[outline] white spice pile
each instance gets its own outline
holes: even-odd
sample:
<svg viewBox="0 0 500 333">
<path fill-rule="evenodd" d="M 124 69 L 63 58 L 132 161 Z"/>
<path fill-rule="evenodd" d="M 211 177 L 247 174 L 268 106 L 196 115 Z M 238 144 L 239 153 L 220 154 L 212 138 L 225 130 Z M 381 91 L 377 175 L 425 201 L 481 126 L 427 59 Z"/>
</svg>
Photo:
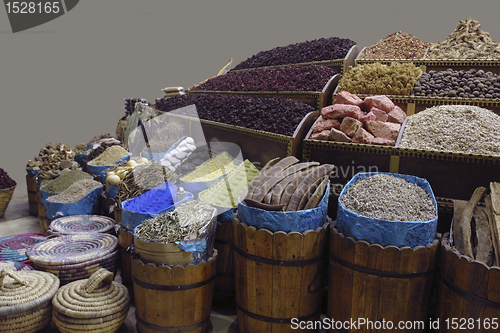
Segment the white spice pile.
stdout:
<svg viewBox="0 0 500 333">
<path fill-rule="evenodd" d="M 340 201 L 345 208 L 353 212 L 363 216 L 393 221 L 405 221 L 410 222 L 427 221 L 435 218 L 437 213 L 432 200 L 423 188 L 415 184 L 408 182 L 404 179 L 384 174 L 378 174 L 358 181 L 349 188 L 346 193 L 340 197 Z"/>
<path fill-rule="evenodd" d="M 470 154 L 493 155 L 500 155 L 500 116 L 489 110 L 477 106 L 459 105 L 443 105 L 431 107 L 408 118 L 399 147 L 408 148 L 453 152 Z"/>
<path fill-rule="evenodd" d="M 74 183 L 61 193 L 57 195 L 52 196 L 47 199 L 49 201 L 59 203 L 75 203 L 82 199 L 87 195 L 94 189 L 99 188 L 103 186 L 101 183 L 91 179 L 84 179 Z"/>
</svg>

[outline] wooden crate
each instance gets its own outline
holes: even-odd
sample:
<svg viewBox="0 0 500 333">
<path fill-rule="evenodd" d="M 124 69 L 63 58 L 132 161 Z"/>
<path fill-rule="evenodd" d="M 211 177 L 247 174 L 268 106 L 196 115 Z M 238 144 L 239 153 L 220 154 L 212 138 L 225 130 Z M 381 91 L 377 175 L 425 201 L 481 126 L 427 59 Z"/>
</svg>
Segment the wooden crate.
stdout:
<svg viewBox="0 0 500 333">
<path fill-rule="evenodd" d="M 323 107 L 331 104 L 331 97 L 336 88 L 341 75 L 337 74 L 332 76 L 321 91 L 205 91 L 201 90 L 195 91 L 188 91 L 186 95 L 205 94 L 218 95 L 239 96 L 262 97 L 266 98 L 273 97 L 278 97 L 290 99 L 310 105 L 319 111 Z"/>
</svg>

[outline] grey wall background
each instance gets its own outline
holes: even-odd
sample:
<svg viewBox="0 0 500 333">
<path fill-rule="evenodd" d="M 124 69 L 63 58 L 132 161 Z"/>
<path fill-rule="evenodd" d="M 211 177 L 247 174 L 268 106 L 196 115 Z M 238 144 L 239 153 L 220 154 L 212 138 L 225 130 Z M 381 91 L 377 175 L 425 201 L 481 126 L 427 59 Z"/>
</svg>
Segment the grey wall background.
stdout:
<svg viewBox="0 0 500 333">
<path fill-rule="evenodd" d="M 123 99 L 129 97 L 146 98 L 149 102 L 162 95 L 161 89 L 167 86 L 182 86 L 186 88 L 216 74 L 232 56 L 234 65 L 260 51 L 317 38 L 334 36 L 353 39 L 361 47 L 371 45 L 392 32 L 401 31 L 410 33 L 425 41 L 436 42 L 444 40 L 454 29 L 459 21 L 471 16 L 480 22 L 483 30 L 488 31 L 495 41 L 500 41 L 499 0 L 466 1 L 462 0 L 379 1 L 367 0 L 336 1 L 318 0 L 301 1 L 295 0 L 212 1 L 140 0 L 81 0 L 75 8 L 58 19 L 20 33 L 12 34 L 5 9 L 0 8 L 0 164 L 18 183 L 18 187 L 25 188 L 25 166 L 47 142 L 68 144 L 72 147 L 81 142 L 87 142 L 96 135 L 115 132 L 117 121 L 123 114 Z"/>
</svg>

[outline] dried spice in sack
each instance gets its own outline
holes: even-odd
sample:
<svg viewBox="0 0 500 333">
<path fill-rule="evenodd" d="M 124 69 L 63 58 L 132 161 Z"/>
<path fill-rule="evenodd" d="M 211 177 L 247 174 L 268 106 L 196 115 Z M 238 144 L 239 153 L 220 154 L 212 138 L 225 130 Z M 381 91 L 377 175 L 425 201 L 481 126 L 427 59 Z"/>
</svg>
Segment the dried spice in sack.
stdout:
<svg viewBox="0 0 500 333">
<path fill-rule="evenodd" d="M 93 148 L 87 151 L 87 157 L 88 161 L 92 161 L 93 160 L 104 152 L 109 147 L 117 145 L 122 146 L 121 142 L 118 140 L 114 138 L 104 138 L 106 139 L 101 139 L 101 141 L 93 144 Z"/>
<path fill-rule="evenodd" d="M 425 59 L 500 59 L 500 44 L 492 40 L 489 33 L 482 30 L 478 21 L 474 20 L 469 17 L 468 19 L 459 21 L 453 33 L 448 36 L 444 41 L 432 44 Z"/>
<path fill-rule="evenodd" d="M 122 147 L 118 145 L 114 145 L 109 147 L 100 155 L 88 163 L 89 165 L 98 166 L 102 166 L 113 165 L 125 156 L 130 154 L 127 150 Z"/>
<path fill-rule="evenodd" d="M 409 95 L 413 90 L 415 83 L 419 80 L 422 73 L 421 69 L 412 63 L 404 63 L 392 62 L 390 66 L 378 63 L 366 64 L 350 67 L 339 81 L 338 87 L 337 91 L 347 91 L 354 94 L 394 95 Z"/>
<path fill-rule="evenodd" d="M 234 70 L 271 66 L 275 66 L 287 64 L 304 63 L 329 60 L 342 59 L 346 57 L 349 51 L 356 43 L 352 40 L 335 37 L 329 38 L 322 38 L 275 48 L 266 51 L 262 51 L 235 66 Z"/>
<path fill-rule="evenodd" d="M 89 193 L 95 189 L 102 187 L 102 183 L 89 179 L 84 179 L 74 183 L 65 190 L 59 194 L 49 197 L 47 201 L 58 203 L 75 203 L 79 201 L 89 194 Z"/>
<path fill-rule="evenodd" d="M 492 155 L 496 156 L 500 156 L 500 116 L 489 110 L 475 106 L 463 105 L 442 105 L 432 107 L 408 117 L 399 147 L 406 148 L 443 151 L 470 154 Z"/>
<path fill-rule="evenodd" d="M 166 112 L 171 111 L 194 104 L 198 113 L 199 118 L 231 125 L 279 134 L 291 136 L 299 124 L 307 113 L 315 111 L 313 107 L 307 104 L 283 98 L 259 98 L 240 96 L 208 95 L 195 95 L 175 96 L 167 99 L 163 98 L 157 100 L 156 107 L 158 110 Z"/>
<path fill-rule="evenodd" d="M 72 169 L 77 169 L 80 167 L 78 163 L 74 161 L 75 153 L 69 146 L 59 143 L 55 145 L 48 143 L 46 146 L 40 149 L 39 155 L 32 160 L 28 161 L 26 168 L 33 171 L 40 171 L 36 176 L 42 179 L 52 179 L 57 177 L 62 170 L 67 168 Z"/>
<path fill-rule="evenodd" d="M 427 73 L 423 73 L 419 81 L 416 82 L 412 93 L 414 96 L 456 98 L 454 97 L 473 99 L 471 98 L 490 99 L 496 99 L 500 98 L 500 75 L 473 69 L 466 71 L 456 71 L 449 69 L 445 71 L 430 71 Z"/>
<path fill-rule="evenodd" d="M 0 190 L 3 189 L 12 188 L 10 187 L 16 186 L 16 182 L 11 178 L 10 177 L 4 169 L 0 168 Z"/>
<path fill-rule="evenodd" d="M 417 185 L 409 182 L 404 179 L 384 174 L 377 174 L 358 181 L 349 188 L 345 194 L 340 197 L 340 201 L 345 208 L 355 213 L 363 216 L 391 221 L 406 221 L 410 222 L 427 221 L 434 219 L 437 213 L 431 198 L 424 189 Z"/>
<path fill-rule="evenodd" d="M 271 68 L 261 68 L 238 72 L 232 72 L 215 77 L 191 90 L 216 91 L 322 91 L 332 76 L 339 73 L 339 71 L 328 67 L 315 65 L 316 66 L 298 66 Z"/>
<path fill-rule="evenodd" d="M 390 34 L 373 45 L 365 48 L 358 58 L 361 59 L 422 59 L 430 45 L 430 43 L 424 42 L 418 38 L 410 34 L 399 31 L 395 33 Z"/>
<path fill-rule="evenodd" d="M 81 180 L 86 179 L 91 179 L 94 177 L 87 173 L 80 170 L 73 170 L 66 172 L 61 174 L 61 175 L 45 184 L 43 184 L 43 188 L 40 188 L 44 191 L 46 191 L 51 194 L 55 194 L 63 192 L 65 190 L 74 183 Z"/>
</svg>

